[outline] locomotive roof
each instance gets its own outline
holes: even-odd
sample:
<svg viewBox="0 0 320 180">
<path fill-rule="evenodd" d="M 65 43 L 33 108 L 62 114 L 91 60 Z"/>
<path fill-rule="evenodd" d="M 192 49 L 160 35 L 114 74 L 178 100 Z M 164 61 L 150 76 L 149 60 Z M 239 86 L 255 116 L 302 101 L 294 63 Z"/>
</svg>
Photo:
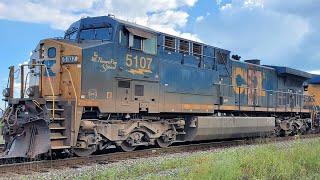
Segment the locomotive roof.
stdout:
<svg viewBox="0 0 320 180">
<path fill-rule="evenodd" d="M 72 24 L 78 26 L 79 26 L 79 29 L 82 26 L 96 25 L 101 24 L 106 24 L 108 21 L 109 23 L 111 18 L 113 20 L 115 24 L 118 23 L 122 24 L 122 25 L 138 29 L 149 32 L 150 33 L 159 35 L 165 35 L 192 42 L 194 42 L 201 45 L 210 47 L 215 48 L 226 51 L 226 52 L 230 52 L 231 51 L 222 48 L 216 47 L 206 44 L 205 44 L 202 42 L 192 40 L 184 38 L 169 34 L 157 31 L 151 28 L 141 25 L 131 22 L 123 20 L 110 16 L 100 16 L 96 17 L 89 17 L 83 18 L 80 20 Z M 72 25 L 71 26 L 67 31 L 70 31 Z"/>
<path fill-rule="evenodd" d="M 312 77 L 308 82 L 311 84 L 320 84 L 320 75 L 313 75 L 313 79 Z"/>
<path fill-rule="evenodd" d="M 294 76 L 305 79 L 309 79 L 314 78 L 314 75 L 311 74 L 307 72 L 291 68 L 287 67 L 280 66 L 262 65 L 255 64 L 243 61 L 233 60 L 232 61 L 236 63 L 246 64 L 250 64 L 250 66 L 253 66 L 267 69 L 272 70 L 274 70 L 278 75 L 283 76 Z M 320 83 L 320 76 L 316 79 L 314 80 L 318 80 L 319 85 Z"/>
<path fill-rule="evenodd" d="M 274 68 L 276 70 L 277 74 L 282 75 L 291 75 L 307 79 L 311 79 L 312 78 L 312 74 L 311 74 L 307 72 L 291 68 L 287 67 L 279 66 L 268 66 Z"/>
<path fill-rule="evenodd" d="M 258 68 L 263 68 L 271 70 L 276 70 L 274 68 L 266 65 L 255 64 L 248 62 L 237 60 L 231 59 L 231 61 L 237 63 L 246 64 L 251 66 L 260 67 Z"/>
</svg>

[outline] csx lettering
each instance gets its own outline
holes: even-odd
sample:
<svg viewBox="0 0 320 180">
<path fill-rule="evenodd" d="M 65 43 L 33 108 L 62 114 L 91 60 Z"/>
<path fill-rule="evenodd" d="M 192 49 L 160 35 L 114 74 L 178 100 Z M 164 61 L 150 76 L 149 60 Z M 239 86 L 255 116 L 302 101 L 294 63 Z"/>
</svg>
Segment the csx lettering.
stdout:
<svg viewBox="0 0 320 180">
<path fill-rule="evenodd" d="M 146 69 L 150 70 L 151 68 L 152 58 L 144 57 L 145 56 L 140 56 L 140 57 L 136 55 L 137 56 L 130 55 L 132 54 L 127 54 L 126 57 L 126 66 L 130 67 L 130 69 L 133 65 L 133 68 L 142 69 Z"/>
</svg>

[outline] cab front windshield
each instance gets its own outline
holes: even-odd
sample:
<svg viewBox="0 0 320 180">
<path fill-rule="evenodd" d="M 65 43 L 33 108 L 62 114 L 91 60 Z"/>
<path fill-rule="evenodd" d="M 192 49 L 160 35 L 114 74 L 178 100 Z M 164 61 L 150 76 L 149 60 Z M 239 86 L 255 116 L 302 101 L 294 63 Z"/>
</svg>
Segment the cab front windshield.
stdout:
<svg viewBox="0 0 320 180">
<path fill-rule="evenodd" d="M 103 40 L 110 41 L 112 37 L 112 28 L 110 27 L 106 27 L 102 28 L 95 28 L 85 29 L 81 30 L 79 38 L 81 39 L 79 40 Z"/>
<path fill-rule="evenodd" d="M 112 39 L 112 31 L 113 31 L 112 27 L 102 27 L 100 28 L 89 28 L 80 30 L 79 39 L 80 40 L 98 40 L 111 41 Z M 78 36 L 79 31 L 77 30 L 75 31 L 70 31 L 65 35 L 65 39 L 74 40 L 75 40 L 79 37 Z"/>
</svg>

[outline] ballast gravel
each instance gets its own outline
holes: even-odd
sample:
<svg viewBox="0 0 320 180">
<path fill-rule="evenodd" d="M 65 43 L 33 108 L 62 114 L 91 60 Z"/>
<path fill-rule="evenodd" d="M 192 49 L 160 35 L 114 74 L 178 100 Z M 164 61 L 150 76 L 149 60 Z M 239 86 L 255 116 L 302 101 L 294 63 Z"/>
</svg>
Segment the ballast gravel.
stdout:
<svg viewBox="0 0 320 180">
<path fill-rule="evenodd" d="M 101 164 L 94 164 L 82 166 L 66 167 L 61 167 L 61 169 L 50 169 L 45 172 L 32 172 L 28 175 L 24 175 L 14 174 L 4 174 L 0 175 L 0 179 L 21 179 L 25 180 L 32 179 L 57 180 L 64 179 L 77 179 L 85 177 L 87 179 L 98 173 L 111 169 L 115 170 L 115 174 L 125 171 L 140 165 L 141 164 L 147 164 L 155 168 L 163 162 L 165 161 L 172 160 L 182 159 L 188 156 L 220 152 L 225 150 L 225 148 L 216 148 L 211 150 L 192 152 L 185 153 L 165 154 L 160 155 L 162 156 L 144 158 L 136 159 L 130 159 L 112 163 Z M 188 171 L 188 166 L 183 169 L 173 169 L 162 171 L 156 172 L 157 178 L 166 177 L 166 178 L 170 177 L 174 178 L 179 172 L 184 171 Z M 238 150 L 242 148 L 253 149 L 260 145 L 244 145 L 242 146 L 227 148 L 229 152 Z M 277 147 L 282 148 L 289 148 L 296 141 L 288 141 L 286 142 L 281 142 L 275 143 Z M 143 176 L 139 177 L 139 179 L 148 179 L 148 174 L 144 174 Z M 315 139 L 306 139 L 302 142 L 307 143 Z"/>
</svg>

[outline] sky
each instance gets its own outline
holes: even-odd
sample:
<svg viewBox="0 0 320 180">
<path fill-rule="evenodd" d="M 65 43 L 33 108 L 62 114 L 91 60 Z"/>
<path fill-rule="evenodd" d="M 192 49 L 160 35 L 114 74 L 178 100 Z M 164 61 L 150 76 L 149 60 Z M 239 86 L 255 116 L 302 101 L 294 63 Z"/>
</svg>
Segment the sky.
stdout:
<svg viewBox="0 0 320 180">
<path fill-rule="evenodd" d="M 118 18 L 126 20 L 150 27 L 157 30 L 230 50 L 234 54 L 238 54 L 244 59 L 262 59 L 262 64 L 286 66 L 303 70 L 314 73 L 320 73 L 320 32 L 320 20 L 320 0 L 134 0 L 108 0 L 0 0 L 0 90 L 6 86 L 8 75 L 8 66 L 13 65 L 18 65 L 28 60 L 30 53 L 41 39 L 53 37 L 62 37 L 64 32 L 71 23 L 83 17 L 113 14 Z"/>
</svg>

